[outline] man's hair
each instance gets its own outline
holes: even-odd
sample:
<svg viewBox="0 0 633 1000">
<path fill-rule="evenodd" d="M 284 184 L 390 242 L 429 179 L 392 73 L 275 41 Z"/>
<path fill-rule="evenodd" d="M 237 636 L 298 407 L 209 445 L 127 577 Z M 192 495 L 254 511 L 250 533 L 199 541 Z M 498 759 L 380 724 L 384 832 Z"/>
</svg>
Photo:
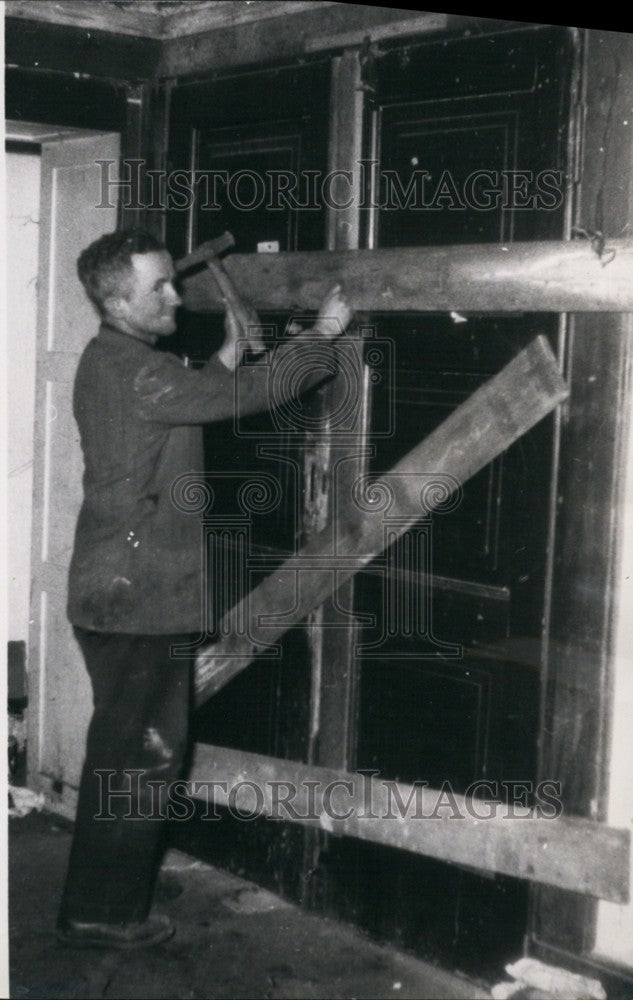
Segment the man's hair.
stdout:
<svg viewBox="0 0 633 1000">
<path fill-rule="evenodd" d="M 131 259 L 132 255 L 165 250 L 165 246 L 153 236 L 139 228 L 110 233 L 101 237 L 82 251 L 77 262 L 77 272 L 87 294 L 101 312 L 108 297 L 118 294 L 127 294 L 133 266 Z"/>
</svg>

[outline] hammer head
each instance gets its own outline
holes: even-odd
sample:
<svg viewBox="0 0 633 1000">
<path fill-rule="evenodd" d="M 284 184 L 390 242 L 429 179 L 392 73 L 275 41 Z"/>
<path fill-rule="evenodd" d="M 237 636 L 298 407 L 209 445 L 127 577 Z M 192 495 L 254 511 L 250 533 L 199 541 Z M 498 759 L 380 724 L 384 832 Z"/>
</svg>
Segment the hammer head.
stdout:
<svg viewBox="0 0 633 1000">
<path fill-rule="evenodd" d="M 193 252 L 178 260 L 174 264 L 176 272 L 180 274 L 199 264 L 218 257 L 219 254 L 234 246 L 235 241 L 231 233 L 226 230 L 223 234 L 216 238 L 205 242 L 198 246 Z"/>
</svg>

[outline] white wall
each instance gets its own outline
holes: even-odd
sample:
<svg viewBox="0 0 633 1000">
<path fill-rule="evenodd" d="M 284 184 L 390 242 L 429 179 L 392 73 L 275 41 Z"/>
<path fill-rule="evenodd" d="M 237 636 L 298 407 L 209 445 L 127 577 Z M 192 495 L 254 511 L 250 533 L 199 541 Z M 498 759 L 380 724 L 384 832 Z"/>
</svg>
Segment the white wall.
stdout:
<svg viewBox="0 0 633 1000">
<path fill-rule="evenodd" d="M 624 478 L 625 500 L 622 525 L 620 560 L 616 595 L 617 605 L 614 669 L 614 700 L 609 792 L 608 822 L 611 826 L 630 829 L 633 840 L 633 404 L 632 400 L 629 423 L 628 452 L 622 474 Z M 600 901 L 599 906 L 595 951 L 600 955 L 633 967 L 633 851 L 629 878 L 631 901 L 627 906 Z"/>
<path fill-rule="evenodd" d="M 8 639 L 27 641 L 29 621 L 30 568 L 35 360 L 40 187 L 40 157 L 36 154 L 9 153 L 6 157 L 6 235 L 7 313 L 6 322 L 8 430 L 8 558 L 9 580 L 8 611 Z"/>
</svg>

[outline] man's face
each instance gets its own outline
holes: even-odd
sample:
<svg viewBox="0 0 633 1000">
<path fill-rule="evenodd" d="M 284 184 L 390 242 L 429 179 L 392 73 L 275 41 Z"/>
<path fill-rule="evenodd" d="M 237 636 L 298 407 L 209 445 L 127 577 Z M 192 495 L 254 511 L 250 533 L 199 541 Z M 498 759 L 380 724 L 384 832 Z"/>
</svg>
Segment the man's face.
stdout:
<svg viewBox="0 0 633 1000">
<path fill-rule="evenodd" d="M 132 269 L 128 292 L 119 299 L 117 306 L 118 318 L 131 332 L 149 335 L 165 336 L 174 332 L 176 328 L 175 311 L 182 302 L 174 287 L 175 272 L 170 254 L 166 250 L 131 255 Z"/>
</svg>

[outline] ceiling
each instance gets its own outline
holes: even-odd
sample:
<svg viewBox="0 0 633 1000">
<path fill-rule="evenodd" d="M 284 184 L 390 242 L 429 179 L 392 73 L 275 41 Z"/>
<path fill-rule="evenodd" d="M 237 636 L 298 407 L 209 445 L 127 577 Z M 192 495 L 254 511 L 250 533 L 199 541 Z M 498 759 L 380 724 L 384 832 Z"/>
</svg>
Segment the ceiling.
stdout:
<svg viewBox="0 0 633 1000">
<path fill-rule="evenodd" d="M 115 33 L 162 39 L 179 37 L 206 30 L 277 17 L 311 9 L 339 6 L 329 0 L 7 0 L 5 7 L 6 16 L 104 30 Z"/>
</svg>

